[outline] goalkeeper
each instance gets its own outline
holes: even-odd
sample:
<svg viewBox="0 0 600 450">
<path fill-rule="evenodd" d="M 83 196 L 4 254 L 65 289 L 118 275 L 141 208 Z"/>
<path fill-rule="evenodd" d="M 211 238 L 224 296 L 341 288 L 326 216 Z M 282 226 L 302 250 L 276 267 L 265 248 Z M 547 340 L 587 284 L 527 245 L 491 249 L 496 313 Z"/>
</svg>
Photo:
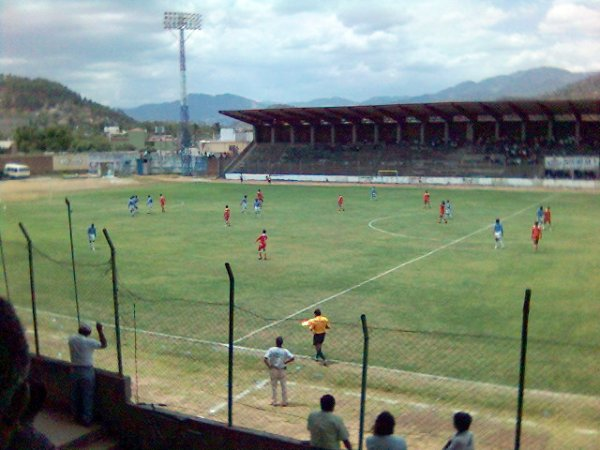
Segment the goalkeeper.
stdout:
<svg viewBox="0 0 600 450">
<path fill-rule="evenodd" d="M 321 310 L 317 308 L 314 312 L 314 318 L 307 321 L 309 329 L 313 332 L 313 344 L 315 348 L 316 352 L 315 361 L 318 361 L 320 357 L 325 365 L 326 359 L 321 349 L 325 339 L 326 335 L 326 330 L 330 328 L 329 321 L 325 316 L 321 315 Z"/>
</svg>

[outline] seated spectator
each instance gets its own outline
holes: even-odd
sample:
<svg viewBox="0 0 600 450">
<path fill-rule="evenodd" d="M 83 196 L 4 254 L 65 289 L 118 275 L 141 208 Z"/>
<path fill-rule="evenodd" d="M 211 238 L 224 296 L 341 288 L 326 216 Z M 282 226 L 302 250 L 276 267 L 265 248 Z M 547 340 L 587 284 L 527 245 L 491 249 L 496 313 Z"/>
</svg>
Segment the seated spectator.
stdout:
<svg viewBox="0 0 600 450">
<path fill-rule="evenodd" d="M 472 420 L 472 418 L 470 414 L 461 411 L 456 413 L 453 418 L 454 426 L 457 431 L 455 435 L 451 438 L 443 448 L 443 450 L 475 450 L 473 434 L 469 430 Z"/>
<path fill-rule="evenodd" d="M 29 387 L 27 380 L 29 372 L 30 360 L 28 347 L 23 329 L 11 304 L 0 297 L 0 450 L 37 449 L 50 449 L 55 448 L 45 439 L 48 445 L 42 447 L 30 434 L 20 435 L 19 430 L 23 416 L 29 402 Z"/>
<path fill-rule="evenodd" d="M 367 438 L 366 440 L 367 450 L 407 450 L 407 445 L 405 440 L 401 437 L 393 435 L 395 424 L 395 420 L 392 414 L 386 411 L 384 411 L 377 416 L 373 428 L 373 436 Z"/>
<path fill-rule="evenodd" d="M 340 442 L 341 440 L 347 450 L 351 450 L 352 447 L 349 441 L 349 435 L 342 419 L 333 414 L 335 406 L 335 399 L 332 395 L 326 394 L 320 398 L 321 411 L 315 411 L 309 414 L 307 424 L 307 428 L 311 433 L 310 445 L 323 449 L 340 449 Z"/>
</svg>

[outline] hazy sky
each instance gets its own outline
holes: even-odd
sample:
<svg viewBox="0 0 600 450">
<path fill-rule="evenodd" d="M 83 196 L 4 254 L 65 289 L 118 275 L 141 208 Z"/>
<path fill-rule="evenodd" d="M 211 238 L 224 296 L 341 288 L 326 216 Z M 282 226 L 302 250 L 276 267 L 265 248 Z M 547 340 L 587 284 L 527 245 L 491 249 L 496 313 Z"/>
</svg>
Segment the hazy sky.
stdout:
<svg viewBox="0 0 600 450">
<path fill-rule="evenodd" d="M 346 1 L 338 0 L 205 0 L 201 1 L 115 0 L 0 0 L 0 72 L 55 80 L 91 99 L 113 107 L 127 107 L 179 99 L 178 37 L 175 33 L 163 29 L 163 11 L 197 12 L 203 15 L 203 29 L 190 35 L 186 43 L 188 92 L 213 94 L 232 93 L 262 101 L 288 102 L 338 96 L 360 101 L 379 95 L 416 95 L 435 92 L 465 80 L 478 81 L 488 77 L 540 66 L 553 66 L 575 71 L 600 71 L 600 0 L 413 0 Z"/>
</svg>

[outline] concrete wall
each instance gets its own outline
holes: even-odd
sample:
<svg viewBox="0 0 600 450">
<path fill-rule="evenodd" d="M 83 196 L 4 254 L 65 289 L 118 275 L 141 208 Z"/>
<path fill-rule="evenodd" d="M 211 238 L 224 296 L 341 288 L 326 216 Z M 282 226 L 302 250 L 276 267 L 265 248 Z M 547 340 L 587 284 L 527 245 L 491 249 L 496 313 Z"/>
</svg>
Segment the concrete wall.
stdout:
<svg viewBox="0 0 600 450">
<path fill-rule="evenodd" d="M 413 185 L 417 184 L 438 185 L 468 185 L 498 187 L 512 187 L 533 188 L 537 187 L 550 188 L 562 188 L 595 190 L 600 189 L 600 182 L 596 180 L 543 179 L 515 178 L 458 177 L 378 176 L 354 176 L 332 175 L 312 175 L 270 174 L 273 181 L 323 182 L 340 183 L 367 183 L 390 184 L 404 184 Z M 253 174 L 243 173 L 244 180 L 251 181 L 264 181 L 267 173 Z M 239 181 L 240 177 L 239 171 L 225 174 L 225 179 Z"/>
<path fill-rule="evenodd" d="M 53 170 L 56 172 L 87 172 L 89 168 L 89 153 L 65 153 L 63 154 L 57 154 L 52 156 L 53 162 Z"/>
<path fill-rule="evenodd" d="M 167 450 L 179 449 L 260 450 L 298 450 L 311 448 L 300 441 L 238 427 L 229 427 L 225 424 L 205 419 L 200 419 L 149 405 L 135 405 L 130 402 L 131 390 L 129 377 L 120 377 L 118 374 L 97 369 L 96 414 L 113 434 L 118 437 L 122 448 L 130 449 Z M 69 381 L 70 363 L 45 357 L 34 357 L 32 358 L 31 377 L 44 383 L 48 392 L 47 401 L 48 408 L 69 411 Z"/>
<path fill-rule="evenodd" d="M 53 157 L 44 155 L 0 155 L 0 170 L 4 169 L 5 164 L 10 163 L 16 163 L 25 164 L 30 167 L 31 175 L 43 175 L 52 173 L 53 169 Z"/>
</svg>

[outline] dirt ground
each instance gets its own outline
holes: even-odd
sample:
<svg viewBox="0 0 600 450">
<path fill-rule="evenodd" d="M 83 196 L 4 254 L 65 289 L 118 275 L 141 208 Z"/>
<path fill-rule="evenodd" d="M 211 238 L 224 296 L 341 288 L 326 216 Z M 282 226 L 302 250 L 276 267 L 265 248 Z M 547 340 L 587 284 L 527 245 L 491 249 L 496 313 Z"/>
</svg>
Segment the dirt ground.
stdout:
<svg viewBox="0 0 600 450">
<path fill-rule="evenodd" d="M 239 183 L 239 180 L 231 180 L 207 178 L 197 178 L 174 175 L 156 175 L 140 177 L 136 176 L 124 178 L 115 177 L 109 178 L 87 177 L 83 176 L 66 178 L 45 176 L 41 177 L 33 177 L 21 180 L 0 180 L 0 201 L 13 201 L 32 200 L 51 194 L 74 192 L 85 190 L 106 189 L 160 182 L 177 183 L 196 183 L 200 182 L 221 183 L 228 183 L 232 184 Z M 450 186 L 421 184 L 417 186 L 426 189 L 480 189 L 513 191 L 520 190 L 547 192 L 551 191 L 596 193 L 595 190 L 537 187 L 539 188 L 497 187 L 466 185 L 454 185 Z M 371 185 L 367 183 L 342 183 L 274 181 L 272 185 L 292 185 L 319 186 L 342 186 Z M 417 185 L 375 184 L 379 188 L 408 187 Z M 244 184 L 253 185 L 266 185 L 265 181 L 244 181 Z"/>
<path fill-rule="evenodd" d="M 4 180 L 0 181 L 0 201 L 9 201 L 32 200 L 53 193 L 71 192 L 87 190 L 103 189 L 121 187 L 140 184 L 140 181 L 136 178 L 104 178 L 82 177 L 65 178 L 55 177 L 32 177 L 27 179 L 17 180 Z"/>
</svg>

